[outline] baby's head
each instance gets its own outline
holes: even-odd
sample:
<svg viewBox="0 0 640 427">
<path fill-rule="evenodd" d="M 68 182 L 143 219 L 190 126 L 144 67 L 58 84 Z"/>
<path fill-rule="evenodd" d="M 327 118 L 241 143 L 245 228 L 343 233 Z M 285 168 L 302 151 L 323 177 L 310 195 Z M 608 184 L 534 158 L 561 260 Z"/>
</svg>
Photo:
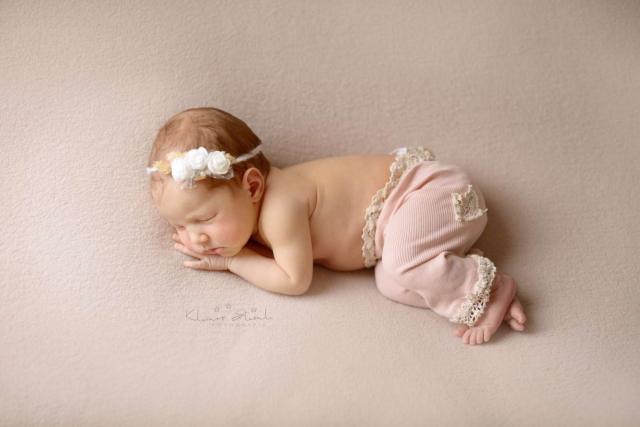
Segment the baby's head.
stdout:
<svg viewBox="0 0 640 427">
<path fill-rule="evenodd" d="M 159 212 L 178 232 L 182 241 L 192 250 L 202 253 L 220 247 L 224 248 L 219 255 L 230 256 L 237 254 L 257 230 L 257 223 L 266 182 L 271 166 L 266 157 L 260 151 L 261 141 L 243 121 L 222 110 L 211 108 L 191 108 L 171 117 L 157 133 L 147 165 L 151 180 L 150 186 L 152 199 Z"/>
</svg>

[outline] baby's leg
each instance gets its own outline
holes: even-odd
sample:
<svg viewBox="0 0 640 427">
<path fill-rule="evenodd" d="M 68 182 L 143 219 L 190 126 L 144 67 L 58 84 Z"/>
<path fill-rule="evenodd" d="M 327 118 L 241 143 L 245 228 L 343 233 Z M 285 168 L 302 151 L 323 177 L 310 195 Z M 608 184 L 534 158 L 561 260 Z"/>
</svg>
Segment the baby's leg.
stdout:
<svg viewBox="0 0 640 427">
<path fill-rule="evenodd" d="M 413 265 L 405 259 L 401 264 L 398 259 L 392 256 L 384 257 L 375 267 L 376 280 L 378 288 L 386 297 L 407 304 L 430 309 L 453 322 L 472 326 L 481 316 L 489 300 L 495 269 L 492 263 L 486 258 L 475 255 L 467 256 L 459 256 L 449 251 L 444 251 L 429 260 Z"/>
<path fill-rule="evenodd" d="M 388 298 L 406 304 L 430 309 L 453 322 L 465 325 L 465 329 L 475 325 L 484 314 L 491 298 L 496 270 L 494 264 L 488 259 L 476 253 L 465 255 L 465 253 L 477 239 L 486 225 L 486 215 L 479 215 L 466 221 L 455 221 L 450 195 L 454 189 L 435 188 L 410 194 L 390 219 L 384 230 L 384 242 L 382 257 L 375 269 L 378 289 Z M 482 341 L 488 340 L 506 317 L 515 293 L 515 283 L 497 286 L 493 293 L 496 304 L 492 307 L 490 316 L 486 316 L 482 324 Z M 469 339 L 473 336 L 475 344 L 480 337 L 475 329 L 470 332 L 460 330 L 466 335 L 465 342 L 471 343 Z"/>
<path fill-rule="evenodd" d="M 386 297 L 392 300 L 403 304 L 423 308 L 429 308 L 424 299 L 420 294 L 410 289 L 405 288 L 397 284 L 395 276 L 385 271 L 381 262 L 379 262 L 375 267 L 375 279 L 378 290 Z"/>
</svg>

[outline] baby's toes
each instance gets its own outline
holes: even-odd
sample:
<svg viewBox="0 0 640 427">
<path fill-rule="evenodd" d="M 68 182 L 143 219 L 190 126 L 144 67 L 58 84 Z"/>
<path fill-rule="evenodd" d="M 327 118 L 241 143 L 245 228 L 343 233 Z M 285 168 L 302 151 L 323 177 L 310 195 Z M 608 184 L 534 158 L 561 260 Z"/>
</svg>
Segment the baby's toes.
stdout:
<svg viewBox="0 0 640 427">
<path fill-rule="evenodd" d="M 475 331 L 470 335 L 469 341 L 469 345 L 476 345 L 476 335 L 477 335 Z"/>
<path fill-rule="evenodd" d="M 469 328 L 464 334 L 463 339 L 463 343 L 472 345 L 479 344 L 481 343 L 483 339 L 483 334 L 482 332 L 479 328 L 473 327 Z"/>
<path fill-rule="evenodd" d="M 525 315 L 523 307 L 518 299 L 519 298 L 514 298 L 514 300 L 509 310 L 510 313 L 513 318 L 517 320 L 520 324 L 524 324 L 526 321 L 526 315 Z"/>
<path fill-rule="evenodd" d="M 469 342 L 470 345 L 474 345 L 477 344 L 478 331 L 476 328 L 472 328 L 472 331 L 470 335 Z"/>
<path fill-rule="evenodd" d="M 471 342 L 470 341 L 473 334 L 473 330 L 471 327 L 464 332 L 462 339 L 465 344 L 471 344 Z"/>
<path fill-rule="evenodd" d="M 517 321 L 517 319 L 512 318 L 508 320 L 507 321 L 507 322 L 512 329 L 516 331 L 523 331 L 525 328 L 525 326 L 521 323 Z"/>
<path fill-rule="evenodd" d="M 462 336 L 467 329 L 468 331 L 468 326 L 464 325 L 458 325 L 454 330 L 454 335 L 459 336 L 457 337 L 462 337 Z"/>
</svg>

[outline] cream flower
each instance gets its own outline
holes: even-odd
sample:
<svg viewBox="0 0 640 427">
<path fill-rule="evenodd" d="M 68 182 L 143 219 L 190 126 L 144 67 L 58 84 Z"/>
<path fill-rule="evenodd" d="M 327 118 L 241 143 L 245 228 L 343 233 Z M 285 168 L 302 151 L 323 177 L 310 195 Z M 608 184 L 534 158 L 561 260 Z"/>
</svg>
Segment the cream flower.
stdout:
<svg viewBox="0 0 640 427">
<path fill-rule="evenodd" d="M 181 181 L 195 177 L 194 176 L 194 172 L 189 165 L 186 160 L 182 157 L 178 157 L 171 161 L 171 169 L 172 177 L 177 181 Z"/>
<path fill-rule="evenodd" d="M 219 175 L 225 175 L 229 170 L 231 163 L 229 159 L 224 152 L 220 151 L 216 151 L 209 153 L 207 163 L 208 169 L 212 174 Z"/>
<path fill-rule="evenodd" d="M 207 165 L 208 153 L 205 147 L 200 147 L 197 149 L 193 149 L 188 152 L 185 157 L 187 162 L 191 169 L 195 171 L 199 171 L 205 169 Z"/>
</svg>

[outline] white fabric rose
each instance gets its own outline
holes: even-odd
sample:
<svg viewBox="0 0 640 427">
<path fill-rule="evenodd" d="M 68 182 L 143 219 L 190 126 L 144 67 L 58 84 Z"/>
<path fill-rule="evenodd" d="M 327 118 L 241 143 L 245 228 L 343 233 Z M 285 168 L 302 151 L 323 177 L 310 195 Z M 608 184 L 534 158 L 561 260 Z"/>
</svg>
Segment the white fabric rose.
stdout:
<svg viewBox="0 0 640 427">
<path fill-rule="evenodd" d="M 194 172 L 189 165 L 186 160 L 182 157 L 178 157 L 171 161 L 171 171 L 173 178 L 177 181 L 181 181 L 195 177 L 194 176 Z"/>
<path fill-rule="evenodd" d="M 186 160 L 191 169 L 195 171 L 199 171 L 204 169 L 207 165 L 208 153 L 205 147 L 199 147 L 198 149 L 194 149 L 190 150 L 186 155 Z"/>
<path fill-rule="evenodd" d="M 219 175 L 225 175 L 229 170 L 231 164 L 224 152 L 220 151 L 215 151 L 210 153 L 209 152 L 207 164 L 208 169 L 212 174 Z"/>
</svg>

